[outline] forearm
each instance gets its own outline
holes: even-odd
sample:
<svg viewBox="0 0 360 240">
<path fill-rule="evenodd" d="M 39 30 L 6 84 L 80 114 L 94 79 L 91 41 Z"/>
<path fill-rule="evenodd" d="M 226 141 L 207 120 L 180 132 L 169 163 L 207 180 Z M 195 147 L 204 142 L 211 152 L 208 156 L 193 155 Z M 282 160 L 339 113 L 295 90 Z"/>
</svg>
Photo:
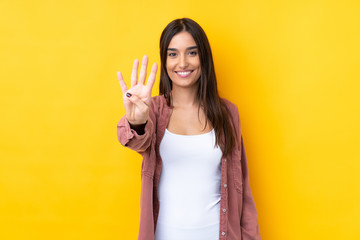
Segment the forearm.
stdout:
<svg viewBox="0 0 360 240">
<path fill-rule="evenodd" d="M 117 125 L 117 136 L 119 141 L 122 145 L 140 153 L 146 151 L 151 144 L 153 129 L 153 121 L 149 118 L 146 123 L 136 126 L 131 126 L 126 117 L 124 115 L 120 120 Z"/>
</svg>

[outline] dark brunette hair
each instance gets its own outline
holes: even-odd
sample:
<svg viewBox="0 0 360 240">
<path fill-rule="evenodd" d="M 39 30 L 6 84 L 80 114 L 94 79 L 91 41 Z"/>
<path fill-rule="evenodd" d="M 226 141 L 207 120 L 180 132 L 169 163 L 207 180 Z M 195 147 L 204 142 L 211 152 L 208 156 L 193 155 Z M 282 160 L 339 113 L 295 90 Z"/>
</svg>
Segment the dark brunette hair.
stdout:
<svg viewBox="0 0 360 240">
<path fill-rule="evenodd" d="M 167 52 L 168 47 L 171 40 L 175 35 L 183 31 L 189 32 L 192 36 L 197 44 L 201 67 L 201 74 L 199 81 L 197 99 L 199 102 L 199 107 L 202 106 L 208 121 L 210 121 L 215 131 L 216 137 L 216 145 L 220 146 L 225 156 L 232 151 L 236 143 L 235 131 L 230 122 L 231 117 L 229 110 L 221 99 L 218 93 L 216 77 L 214 67 L 211 49 L 206 34 L 199 24 L 188 18 L 182 18 L 180 19 L 175 19 L 166 26 L 161 35 L 160 40 L 160 47 L 161 67 L 159 92 L 161 96 L 163 94 L 166 99 L 168 107 L 172 105 L 171 93 L 172 87 L 172 82 L 168 75 L 166 68 Z M 224 131 L 225 145 L 221 145 L 221 135 L 223 129 Z"/>
</svg>

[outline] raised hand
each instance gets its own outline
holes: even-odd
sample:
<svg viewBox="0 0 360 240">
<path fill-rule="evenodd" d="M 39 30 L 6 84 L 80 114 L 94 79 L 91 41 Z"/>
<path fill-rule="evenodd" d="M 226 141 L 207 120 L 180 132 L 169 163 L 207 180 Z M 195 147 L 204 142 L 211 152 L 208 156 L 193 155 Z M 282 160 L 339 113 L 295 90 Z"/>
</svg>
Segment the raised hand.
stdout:
<svg viewBox="0 0 360 240">
<path fill-rule="evenodd" d="M 149 110 L 151 102 L 151 96 L 152 88 L 154 84 L 156 76 L 157 70 L 157 64 L 155 63 L 153 64 L 146 86 L 145 81 L 147 73 L 148 58 L 147 55 L 144 55 L 140 71 L 139 80 L 137 76 L 139 62 L 137 58 L 134 62 L 133 66 L 131 78 L 131 87 L 132 88 L 128 89 L 122 75 L 120 71 L 117 72 L 117 76 L 119 80 L 121 89 L 123 94 L 123 102 L 126 112 L 126 117 L 130 124 L 134 125 L 138 125 L 146 123 L 149 115 Z"/>
</svg>

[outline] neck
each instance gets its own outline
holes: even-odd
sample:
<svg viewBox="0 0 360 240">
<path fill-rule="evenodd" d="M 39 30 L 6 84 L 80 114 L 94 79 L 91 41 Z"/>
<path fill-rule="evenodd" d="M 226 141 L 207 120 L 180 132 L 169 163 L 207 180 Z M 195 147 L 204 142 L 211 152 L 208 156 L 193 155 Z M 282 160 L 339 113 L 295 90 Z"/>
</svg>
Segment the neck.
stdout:
<svg viewBox="0 0 360 240">
<path fill-rule="evenodd" d="M 199 102 L 197 100 L 197 92 L 198 88 L 197 87 L 189 88 L 184 88 L 173 86 L 171 93 L 173 104 L 174 107 L 185 107 L 185 108 L 198 106 L 199 104 Z"/>
</svg>

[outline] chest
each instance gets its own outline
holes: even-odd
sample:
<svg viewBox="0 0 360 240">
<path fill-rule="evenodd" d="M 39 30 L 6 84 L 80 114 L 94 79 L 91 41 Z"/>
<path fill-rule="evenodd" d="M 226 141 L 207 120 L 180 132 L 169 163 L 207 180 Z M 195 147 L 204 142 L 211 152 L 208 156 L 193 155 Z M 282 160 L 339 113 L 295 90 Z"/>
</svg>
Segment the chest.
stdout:
<svg viewBox="0 0 360 240">
<path fill-rule="evenodd" d="M 194 135 L 206 133 L 210 132 L 213 128 L 210 123 L 207 119 L 203 110 L 195 108 L 174 108 L 171 110 L 170 117 L 168 122 L 167 129 L 171 132 L 176 134 L 187 135 Z"/>
</svg>

